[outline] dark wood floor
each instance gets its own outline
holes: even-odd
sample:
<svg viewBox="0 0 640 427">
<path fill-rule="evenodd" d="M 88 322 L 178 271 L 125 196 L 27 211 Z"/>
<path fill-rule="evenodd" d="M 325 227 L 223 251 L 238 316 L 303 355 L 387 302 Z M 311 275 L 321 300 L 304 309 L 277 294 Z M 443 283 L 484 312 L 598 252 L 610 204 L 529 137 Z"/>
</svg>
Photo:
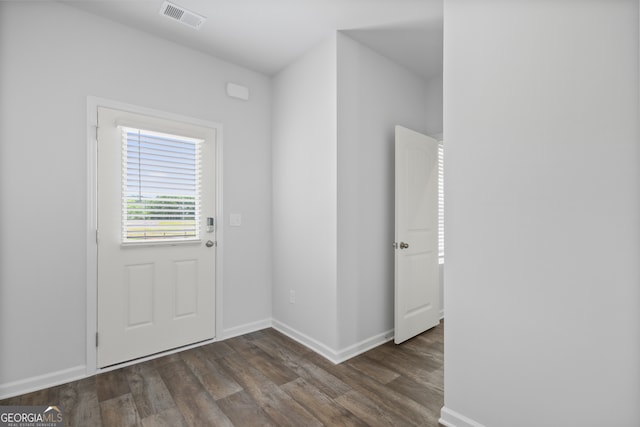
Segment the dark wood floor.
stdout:
<svg viewBox="0 0 640 427">
<path fill-rule="evenodd" d="M 273 329 L 268 329 L 101 374 L 97 376 L 1 401 L 0 405 L 62 405 L 66 424 L 80 427 L 111 426 L 291 426 L 295 427 L 328 426 L 438 426 L 439 411 L 443 404 L 443 323 L 399 346 L 387 343 L 339 365 L 335 365 Z"/>
</svg>

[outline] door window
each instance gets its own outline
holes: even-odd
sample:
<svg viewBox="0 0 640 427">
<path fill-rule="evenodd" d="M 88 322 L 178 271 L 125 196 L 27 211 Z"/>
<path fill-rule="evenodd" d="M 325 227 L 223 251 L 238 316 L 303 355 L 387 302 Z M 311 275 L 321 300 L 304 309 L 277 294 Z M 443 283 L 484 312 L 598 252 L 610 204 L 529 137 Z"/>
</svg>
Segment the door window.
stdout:
<svg viewBox="0 0 640 427">
<path fill-rule="evenodd" d="M 121 127 L 122 139 L 122 211 L 122 243 L 143 242 L 155 242 L 165 240 L 198 240 L 200 228 L 201 182 L 201 148 L 202 140 L 140 129 Z"/>
</svg>

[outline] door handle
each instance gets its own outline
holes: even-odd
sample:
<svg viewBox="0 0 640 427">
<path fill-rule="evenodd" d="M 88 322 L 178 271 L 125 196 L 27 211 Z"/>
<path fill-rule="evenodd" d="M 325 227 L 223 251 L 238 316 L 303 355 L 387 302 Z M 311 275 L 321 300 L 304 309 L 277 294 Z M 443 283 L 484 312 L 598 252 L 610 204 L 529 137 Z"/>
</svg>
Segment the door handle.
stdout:
<svg viewBox="0 0 640 427">
<path fill-rule="evenodd" d="M 409 248 L 409 244 L 404 242 L 401 242 L 399 246 L 400 246 L 400 249 L 405 249 Z"/>
<path fill-rule="evenodd" d="M 209 240 L 205 243 L 206 247 L 210 247 L 209 248 L 213 246 L 214 246 L 215 243 L 213 241 Z"/>
</svg>

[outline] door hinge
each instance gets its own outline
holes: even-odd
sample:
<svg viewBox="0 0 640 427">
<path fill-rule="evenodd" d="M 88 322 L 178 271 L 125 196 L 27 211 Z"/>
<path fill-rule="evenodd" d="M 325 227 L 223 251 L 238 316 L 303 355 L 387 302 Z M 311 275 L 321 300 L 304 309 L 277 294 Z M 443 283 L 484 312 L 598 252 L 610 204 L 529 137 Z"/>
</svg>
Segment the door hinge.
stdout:
<svg viewBox="0 0 640 427">
<path fill-rule="evenodd" d="M 98 336 L 98 332 L 96 332 L 95 339 L 96 347 L 98 347 L 98 341 L 99 343 Z"/>
<path fill-rule="evenodd" d="M 99 127 L 97 126 L 95 126 L 95 140 L 98 141 L 98 131 Z"/>
<path fill-rule="evenodd" d="M 96 241 L 96 245 L 98 244 L 99 238 L 99 232 L 97 228 L 96 230 L 95 237 Z"/>
</svg>

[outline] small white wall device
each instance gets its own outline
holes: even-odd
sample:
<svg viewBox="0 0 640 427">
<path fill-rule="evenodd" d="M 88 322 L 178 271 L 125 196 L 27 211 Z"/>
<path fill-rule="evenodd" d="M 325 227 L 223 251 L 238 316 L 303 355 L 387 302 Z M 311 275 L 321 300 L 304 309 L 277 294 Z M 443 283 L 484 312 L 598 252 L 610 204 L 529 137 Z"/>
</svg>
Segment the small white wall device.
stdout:
<svg viewBox="0 0 640 427">
<path fill-rule="evenodd" d="M 226 88 L 227 95 L 230 97 L 235 98 L 246 101 L 249 99 L 249 89 L 246 87 L 238 84 L 232 83 L 227 83 Z"/>
</svg>

